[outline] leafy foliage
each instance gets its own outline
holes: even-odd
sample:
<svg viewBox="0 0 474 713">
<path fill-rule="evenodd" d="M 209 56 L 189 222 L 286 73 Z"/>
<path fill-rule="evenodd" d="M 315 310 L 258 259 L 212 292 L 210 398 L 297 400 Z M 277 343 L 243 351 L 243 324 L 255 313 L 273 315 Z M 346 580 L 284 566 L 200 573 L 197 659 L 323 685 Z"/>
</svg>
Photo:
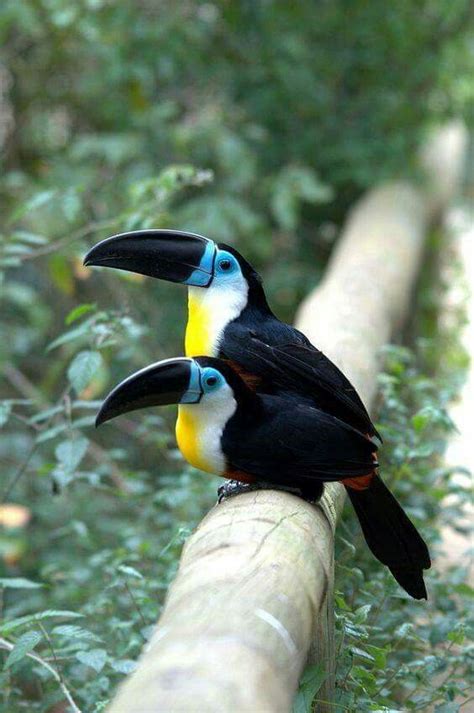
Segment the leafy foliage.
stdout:
<svg viewBox="0 0 474 713">
<path fill-rule="evenodd" d="M 344 520 L 337 564 L 340 591 L 337 596 L 337 624 L 339 632 L 339 703 L 350 710 L 431 710 L 459 710 L 459 703 L 453 703 L 458 695 L 463 701 L 469 694 L 468 683 L 472 670 L 472 599 L 474 592 L 467 583 L 469 560 L 462 565 L 441 565 L 439 556 L 426 576 L 429 600 L 421 605 L 404 594 L 381 568 L 374 568 L 352 520 Z M 429 543 L 432 552 L 436 553 L 441 528 L 463 522 L 462 507 L 469 501 L 469 494 L 453 481 L 453 470 L 443 466 L 441 459 L 446 437 L 454 430 L 444 408 L 453 396 L 453 384 L 441 379 L 429 380 L 411 351 L 401 347 L 391 347 L 386 354 L 387 371 L 381 378 L 383 405 L 381 416 L 382 433 L 385 441 L 382 458 L 382 471 Z M 357 563 L 352 565 L 356 550 Z"/>
<path fill-rule="evenodd" d="M 0 637 L 7 642 L 0 688 L 6 709 L 51 712 L 69 690 L 78 706 L 87 711 L 102 711 L 119 680 L 130 670 L 158 614 L 184 539 L 215 499 L 215 483 L 185 466 L 176 451 L 170 414 L 122 418 L 97 435 L 92 426 L 103 392 L 133 369 L 181 351 L 184 298 L 178 287 L 153 283 L 134 275 L 85 270 L 81 259 L 88 245 L 114 232 L 155 226 L 191 229 L 237 245 L 262 272 L 273 304 L 286 320 L 323 269 L 342 217 L 360 190 L 384 177 L 410 173 L 419 139 L 440 117 L 473 113 L 469 70 L 471 33 L 469 0 L 435 0 L 422 7 L 412 0 L 388 4 L 354 2 L 242 3 L 188 1 L 180 3 L 47 0 L 21 3 L 5 0 L 0 8 L 0 139 L 2 222 L 0 238 L 0 356 L 2 381 L 0 407 L 0 587 L 2 594 Z M 460 571 L 449 574 L 456 596 L 440 581 L 431 580 L 431 619 L 391 640 L 406 620 L 417 622 L 418 610 L 394 592 L 388 595 L 401 606 L 390 616 L 377 619 L 378 593 L 391 591 L 377 566 L 357 549 L 357 566 L 340 582 L 339 623 L 341 634 L 340 688 L 342 706 L 392 706 L 425 696 L 425 682 L 438 665 L 455 672 L 439 689 L 438 704 L 462 681 L 466 655 L 455 620 L 463 619 L 467 589 Z M 433 390 L 444 388 L 445 377 L 432 381 L 437 336 L 421 325 L 431 340 L 415 352 L 391 351 L 384 383 L 387 476 L 395 479 L 415 518 L 424 518 L 434 542 L 443 518 L 455 518 L 457 504 L 440 513 L 439 500 L 452 487 L 436 458 L 450 428 Z M 323 672 L 307 671 L 297 705 L 301 711 L 316 696 Z M 349 568 L 348 546 L 341 542 L 341 559 Z M 420 684 L 416 694 L 405 689 L 401 680 Z"/>
</svg>

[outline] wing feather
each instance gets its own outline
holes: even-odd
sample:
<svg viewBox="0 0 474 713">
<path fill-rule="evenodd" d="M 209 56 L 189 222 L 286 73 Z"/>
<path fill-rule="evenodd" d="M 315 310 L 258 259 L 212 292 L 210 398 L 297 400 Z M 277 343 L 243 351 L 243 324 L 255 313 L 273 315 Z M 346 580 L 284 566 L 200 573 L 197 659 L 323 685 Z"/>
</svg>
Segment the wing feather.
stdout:
<svg viewBox="0 0 474 713">
<path fill-rule="evenodd" d="M 297 335 L 301 339 L 300 343 L 293 341 L 276 345 L 264 339 L 254 331 L 250 330 L 238 336 L 240 356 L 245 352 L 246 368 L 252 367 L 256 372 L 261 373 L 279 387 L 312 398 L 318 407 L 334 415 L 370 436 L 375 436 L 382 442 L 381 436 L 375 428 L 365 407 L 356 390 L 338 367 L 325 356 L 323 352 L 317 349 L 297 330 L 291 329 L 291 336 Z"/>
</svg>

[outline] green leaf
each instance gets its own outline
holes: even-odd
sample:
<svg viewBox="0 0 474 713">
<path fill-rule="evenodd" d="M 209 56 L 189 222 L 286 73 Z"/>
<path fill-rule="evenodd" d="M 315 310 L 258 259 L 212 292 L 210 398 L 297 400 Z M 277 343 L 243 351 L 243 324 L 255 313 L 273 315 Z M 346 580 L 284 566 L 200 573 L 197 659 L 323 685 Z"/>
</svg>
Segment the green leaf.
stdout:
<svg viewBox="0 0 474 713">
<path fill-rule="evenodd" d="M 80 651 L 75 654 L 77 660 L 93 669 L 98 673 L 102 670 L 107 660 L 107 652 L 103 649 L 94 649 L 87 651 Z"/>
<path fill-rule="evenodd" d="M 344 599 L 344 598 L 341 593 L 342 592 L 335 592 L 335 595 L 334 595 L 336 606 L 340 609 L 344 611 L 351 611 L 350 607 L 349 606 Z"/>
<path fill-rule="evenodd" d="M 79 618 L 84 616 L 76 612 L 65 610 L 46 610 L 42 612 L 13 619 L 0 624 L 0 630 L 5 634 L 10 632 L 23 625 L 32 623 L 46 619 L 53 618 Z"/>
<path fill-rule="evenodd" d="M 429 414 L 426 409 L 422 409 L 412 416 L 411 421 L 414 429 L 418 432 L 422 431 L 429 424 L 431 419 Z"/>
<path fill-rule="evenodd" d="M 45 205 L 51 201 L 57 194 L 57 190 L 53 189 L 39 192 L 26 202 L 21 204 L 13 214 L 10 220 L 14 222 L 24 215 Z"/>
<path fill-rule="evenodd" d="M 35 648 L 42 639 L 42 634 L 36 631 L 27 631 L 17 641 L 8 656 L 5 663 L 5 669 L 9 668 L 13 665 L 21 660 L 30 652 Z"/>
<path fill-rule="evenodd" d="M 327 677 L 327 674 L 323 664 L 315 664 L 306 668 L 300 681 L 300 687 L 295 699 L 293 706 L 292 713 L 310 713 L 313 709 L 313 703 L 316 695 Z"/>
<path fill-rule="evenodd" d="M 67 373 L 69 381 L 78 394 L 86 388 L 102 365 L 102 358 L 99 352 L 89 350 L 80 352 L 73 360 L 70 365 Z"/>
<path fill-rule="evenodd" d="M 66 441 L 58 445 L 55 451 L 56 457 L 59 463 L 69 472 L 74 471 L 79 465 L 87 450 L 89 443 L 88 438 L 79 437 L 78 439 Z"/>
<path fill-rule="evenodd" d="M 451 631 L 447 635 L 447 639 L 452 642 L 460 646 L 464 641 L 466 637 L 466 629 L 464 624 L 460 623 Z"/>
<path fill-rule="evenodd" d="M 21 265 L 21 260 L 17 257 L 2 257 L 0 260 L 0 266 L 5 268 L 10 267 L 16 267 Z"/>
<path fill-rule="evenodd" d="M 369 662 L 374 662 L 375 660 L 373 656 L 367 652 L 360 648 L 356 647 L 351 647 L 351 652 L 355 655 Z"/>
<path fill-rule="evenodd" d="M 15 238 L 27 243 L 34 245 L 45 245 L 49 240 L 45 237 L 29 231 L 21 230 L 17 230 L 12 234 Z"/>
<path fill-rule="evenodd" d="M 461 709 L 460 704 L 453 702 L 447 702 L 437 706 L 434 708 L 435 713 L 458 713 Z"/>
<path fill-rule="evenodd" d="M 367 644 L 366 647 L 367 650 L 373 657 L 376 667 L 381 670 L 385 669 L 387 660 L 387 651 L 379 647 Z"/>
<path fill-rule="evenodd" d="M 395 636 L 399 638 L 403 638 L 405 637 L 413 631 L 414 626 L 412 622 L 405 622 L 399 626 L 396 630 L 395 632 Z"/>
<path fill-rule="evenodd" d="M 52 631 L 52 635 L 63 636 L 69 639 L 75 639 L 97 641 L 101 641 L 100 637 L 97 636 L 93 633 L 88 630 L 78 626 L 74 625 L 67 624 L 54 627 Z"/>
<path fill-rule="evenodd" d="M 143 579 L 143 575 L 134 568 L 130 566 L 121 564 L 123 565 L 118 565 L 118 571 L 128 576 L 138 579 Z"/>
<path fill-rule="evenodd" d="M 127 675 L 131 673 L 136 669 L 137 663 L 136 661 L 129 659 L 121 659 L 123 660 L 118 660 L 111 662 L 111 667 L 116 671 L 123 674 Z"/>
<path fill-rule="evenodd" d="M 27 255 L 32 252 L 32 247 L 19 243 L 14 243 L 4 247 L 3 253 L 6 255 L 19 256 Z"/>
<path fill-rule="evenodd" d="M 96 309 L 96 303 L 85 303 L 80 305 L 79 305 L 70 311 L 65 320 L 65 324 L 69 326 L 71 324 L 77 320 L 84 315 Z"/>
<path fill-rule="evenodd" d="M 95 424 L 95 414 L 84 416 L 78 419 L 73 419 L 72 426 L 77 429 L 82 429 L 80 428 L 92 426 Z"/>
<path fill-rule="evenodd" d="M 365 622 L 372 607 L 371 603 L 360 607 L 354 612 L 354 621 L 359 624 Z"/>
<path fill-rule="evenodd" d="M 8 402 L 4 402 L 0 403 L 0 428 L 8 422 L 9 418 L 12 408 L 12 404 Z"/>
<path fill-rule="evenodd" d="M 39 412 L 29 419 L 29 424 L 39 423 L 43 421 L 47 420 L 52 416 L 63 411 L 65 406 L 61 403 L 61 404 L 48 408 Z"/>
<path fill-rule="evenodd" d="M 55 453 L 58 463 L 53 472 L 55 480 L 63 487 L 67 485 L 73 478 L 74 474 L 81 462 L 88 449 L 89 442 L 87 438 L 80 437 L 76 439 L 62 442 L 55 448 Z"/>
<path fill-rule="evenodd" d="M 375 691 L 377 683 L 376 677 L 372 673 L 365 668 L 361 666 L 353 666 L 351 673 L 351 676 L 356 680 L 366 686 L 369 692 Z"/>
<path fill-rule="evenodd" d="M 467 597 L 474 598 L 474 588 L 472 587 L 467 583 L 461 583 L 457 585 L 455 585 L 454 590 L 459 594 Z"/>
<path fill-rule="evenodd" d="M 31 589 L 40 588 L 44 586 L 44 584 L 34 582 L 25 578 L 0 578 L 0 588 L 25 589 Z"/>
<path fill-rule="evenodd" d="M 54 438 L 64 431 L 69 427 L 66 422 L 62 422 L 44 431 L 40 432 L 36 439 L 36 443 L 39 444 L 45 442 Z"/>
<path fill-rule="evenodd" d="M 82 338 L 90 335 L 90 329 L 96 321 L 96 316 L 95 314 L 76 327 L 62 334 L 50 343 L 47 348 L 47 352 L 65 344 Z"/>
</svg>

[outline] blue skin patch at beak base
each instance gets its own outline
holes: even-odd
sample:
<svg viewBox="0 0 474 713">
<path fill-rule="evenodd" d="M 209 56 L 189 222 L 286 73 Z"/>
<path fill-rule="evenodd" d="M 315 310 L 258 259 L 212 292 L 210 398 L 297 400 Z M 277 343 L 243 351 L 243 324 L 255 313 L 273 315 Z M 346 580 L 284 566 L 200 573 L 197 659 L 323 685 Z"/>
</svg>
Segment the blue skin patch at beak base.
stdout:
<svg viewBox="0 0 474 713">
<path fill-rule="evenodd" d="M 186 285 L 201 287 L 208 287 L 213 278 L 214 261 L 216 252 L 216 244 L 211 240 L 209 240 L 203 255 L 201 259 L 199 268 L 194 270 L 185 282 Z"/>
<path fill-rule="evenodd" d="M 189 383 L 187 391 L 183 395 L 180 401 L 180 404 L 191 404 L 199 402 L 203 393 L 201 385 L 200 368 L 196 362 L 192 362 L 191 367 L 191 371 Z"/>
</svg>

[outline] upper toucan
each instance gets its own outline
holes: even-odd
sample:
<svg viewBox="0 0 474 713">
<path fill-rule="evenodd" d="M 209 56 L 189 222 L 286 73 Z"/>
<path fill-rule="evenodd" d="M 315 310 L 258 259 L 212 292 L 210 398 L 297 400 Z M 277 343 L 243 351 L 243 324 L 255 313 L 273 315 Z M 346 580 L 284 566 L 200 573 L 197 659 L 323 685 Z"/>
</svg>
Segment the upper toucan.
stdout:
<svg viewBox="0 0 474 713">
<path fill-rule="evenodd" d="M 187 285 L 189 289 L 189 310 L 185 341 L 185 352 L 187 356 L 205 355 L 225 358 L 245 372 L 258 378 L 260 391 L 272 391 L 275 386 L 291 390 L 312 401 L 318 407 L 342 420 L 370 437 L 379 436 L 356 390 L 337 366 L 309 342 L 305 335 L 295 328 L 282 322 L 273 314 L 266 300 L 261 278 L 251 265 L 233 248 L 196 234 L 169 230 L 151 229 L 118 234 L 102 241 L 87 253 L 83 264 L 117 268 Z"/>
<path fill-rule="evenodd" d="M 310 500 L 319 498 L 324 481 L 352 480 L 351 497 L 366 540 L 375 556 L 388 567 L 397 581 L 413 598 L 427 598 L 422 569 L 430 568 L 430 557 L 426 544 L 397 501 L 378 476 L 373 443 L 351 426 L 317 408 L 290 391 L 268 394 L 254 391 L 228 363 L 214 357 L 168 359 L 142 369 L 120 383 L 105 399 L 96 420 L 99 425 L 123 413 L 146 407 L 179 403 L 176 433 L 179 447 L 184 457 L 197 468 L 247 483 L 263 481 L 278 488 L 290 489 Z M 371 489 L 364 490 L 367 479 L 371 479 Z"/>
</svg>

